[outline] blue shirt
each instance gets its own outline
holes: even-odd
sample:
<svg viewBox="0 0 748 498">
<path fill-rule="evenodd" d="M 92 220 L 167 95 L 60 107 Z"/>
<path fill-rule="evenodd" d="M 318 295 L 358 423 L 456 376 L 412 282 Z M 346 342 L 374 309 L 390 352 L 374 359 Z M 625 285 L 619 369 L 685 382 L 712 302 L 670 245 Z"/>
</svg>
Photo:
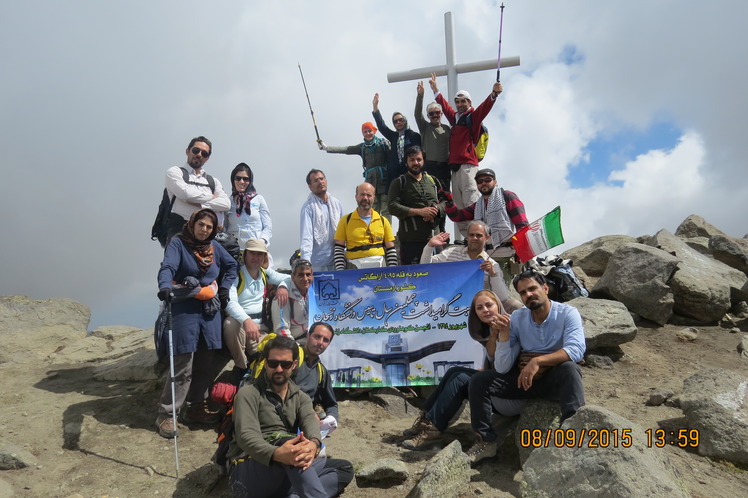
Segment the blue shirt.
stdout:
<svg viewBox="0 0 748 498">
<path fill-rule="evenodd" d="M 531 309 L 524 307 L 514 311 L 511 316 L 509 341 L 497 342 L 494 364 L 496 371 L 503 373 L 508 372 L 515 364 L 520 352 L 551 353 L 564 348 L 572 362 L 578 362 L 582 360 L 586 348 L 586 344 L 581 316 L 577 309 L 567 304 L 551 301 L 551 310 L 543 323 L 538 324 L 533 321 Z"/>
</svg>

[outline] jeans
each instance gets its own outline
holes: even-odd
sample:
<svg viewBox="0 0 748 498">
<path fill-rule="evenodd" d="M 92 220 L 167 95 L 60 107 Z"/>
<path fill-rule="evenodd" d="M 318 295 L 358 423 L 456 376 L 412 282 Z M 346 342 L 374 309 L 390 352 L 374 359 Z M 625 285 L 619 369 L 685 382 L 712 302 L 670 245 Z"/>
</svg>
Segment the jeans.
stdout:
<svg viewBox="0 0 748 498">
<path fill-rule="evenodd" d="M 561 422 L 575 414 L 579 407 L 585 404 L 580 366 L 571 361 L 566 361 L 547 370 L 541 379 L 533 381 L 532 386 L 526 391 L 517 385 L 519 371 L 516 367 L 504 374 L 499 373 L 493 370 L 478 372 L 469 379 L 469 395 L 471 414 L 472 429 L 488 442 L 496 440 L 497 436 L 491 425 L 492 409 L 491 396 L 512 399 L 527 399 L 542 398 L 558 401 L 561 409 Z"/>
<path fill-rule="evenodd" d="M 449 423 L 457 413 L 461 407 L 464 400 L 468 398 L 470 379 L 479 371 L 464 367 L 451 367 L 446 373 L 440 382 L 437 388 L 429 397 L 424 404 L 423 408 L 426 418 L 440 431 L 445 431 Z"/>
</svg>

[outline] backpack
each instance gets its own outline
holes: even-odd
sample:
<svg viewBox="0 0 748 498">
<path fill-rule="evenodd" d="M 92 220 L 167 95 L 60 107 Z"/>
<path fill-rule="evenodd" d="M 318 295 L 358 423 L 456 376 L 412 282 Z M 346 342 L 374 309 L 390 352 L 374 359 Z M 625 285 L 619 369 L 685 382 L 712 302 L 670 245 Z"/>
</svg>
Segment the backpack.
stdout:
<svg viewBox="0 0 748 498">
<path fill-rule="evenodd" d="M 228 464 L 227 454 L 235 432 L 235 427 L 233 419 L 235 393 L 230 402 L 229 409 L 216 430 L 218 435 L 216 441 L 218 446 L 211 460 L 223 468 Z M 277 336 L 275 333 L 269 333 L 260 342 L 257 347 L 257 351 L 248 359 L 249 370 L 240 386 L 247 382 L 252 383 L 257 379 L 264 368 L 265 360 L 261 353 L 269 340 Z M 321 362 L 317 363 L 319 374 L 319 383 L 323 382 L 325 369 Z M 299 351 L 299 363 L 303 362 L 304 351 L 302 347 L 298 345 Z"/>
<path fill-rule="evenodd" d="M 482 161 L 486 154 L 489 140 L 489 136 L 487 127 L 481 123 L 481 130 L 477 139 L 472 135 L 472 113 L 462 116 L 454 126 L 466 126 L 470 130 L 471 138 L 479 162 Z"/>
<path fill-rule="evenodd" d="M 545 258 L 541 257 L 537 257 L 527 262 L 525 267 L 534 269 L 539 272 L 544 274 L 549 286 L 549 290 L 548 297 L 552 300 L 559 302 L 566 302 L 578 297 L 588 297 L 589 293 L 585 286 L 577 277 L 572 268 L 573 261 L 569 260 L 563 260 L 558 256 L 549 256 Z"/>
<path fill-rule="evenodd" d="M 165 247 L 168 234 L 169 223 L 171 212 L 176 196 L 170 197 L 168 190 L 164 188 L 161 202 L 158 209 L 157 214 L 151 232 L 151 240 L 158 240 L 161 246 Z M 189 172 L 185 169 L 181 167 L 183 179 L 187 184 L 205 186 L 205 184 L 194 182 L 189 180 Z M 212 193 L 215 193 L 215 179 L 210 175 L 206 174 L 206 179 L 210 188 Z"/>
</svg>

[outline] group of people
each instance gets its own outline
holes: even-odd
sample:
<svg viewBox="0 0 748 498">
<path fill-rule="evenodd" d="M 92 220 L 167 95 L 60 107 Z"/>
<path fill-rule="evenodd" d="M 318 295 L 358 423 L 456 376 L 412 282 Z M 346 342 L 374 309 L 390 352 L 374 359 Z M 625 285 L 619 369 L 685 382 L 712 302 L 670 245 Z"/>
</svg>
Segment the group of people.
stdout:
<svg viewBox="0 0 748 498">
<path fill-rule="evenodd" d="M 158 403 L 157 431 L 165 438 L 177 437 L 179 412 L 186 422 L 215 422 L 219 412 L 209 399 L 210 386 L 231 358 L 235 383 L 246 376 L 257 356 L 264 360 L 255 380 L 238 389 L 234 404 L 235 434 L 229 452 L 230 485 L 237 496 L 336 496 L 353 478 L 350 461 L 319 458 L 323 435 L 338 427 L 339 414 L 329 375 L 319 359 L 335 335 L 331 324 L 309 322 L 308 296 L 313 272 L 480 259 L 485 288 L 473 298 L 468 323 L 470 335 L 485 347 L 485 369 L 451 368 L 424 406 L 424 412 L 407 432 L 403 446 L 417 450 L 436 442 L 465 399 L 470 401 L 472 422 L 479 441 L 467 452 L 475 463 L 496 453 L 496 436 L 490 425 L 491 413 L 517 414 L 527 397 L 559 398 L 564 419 L 585 403 L 578 363 L 585 350 L 580 314 L 573 308 L 547 299 L 548 288 L 541 273 L 521 273 L 512 282 L 523 303 L 509 296 L 510 235 L 527 224 L 524 206 L 515 193 L 499 188 L 494 170 L 479 167 L 474 145 L 483 121 L 503 88 L 497 81 L 488 97 L 475 109 L 466 91 L 457 92 L 454 109 L 439 91 L 433 74 L 430 83 L 436 100 L 427 106 L 428 120 L 422 116 L 424 85 L 417 86 L 416 119 L 421 134 L 410 129 L 403 113 L 392 114 L 393 130 L 386 126 L 379 110 L 379 94 L 373 100 L 373 120 L 362 125 L 364 143 L 348 147 L 319 146 L 329 152 L 361 155 L 365 182 L 355 187 L 356 210 L 343 214 L 340 202 L 328 192 L 328 180 L 323 170 L 311 169 L 305 179 L 310 192 L 300 212 L 300 256 L 293 262 L 290 277 L 273 269 L 268 248 L 273 230 L 267 203 L 255 190 L 252 168 L 242 162 L 231 171 L 231 196 L 202 168 L 212 153 L 211 141 L 201 136 L 191 140 L 186 150 L 187 162 L 166 171 L 166 189 L 172 200 L 167 242 L 158 277 L 158 296 L 171 310 L 173 331 L 174 395 L 167 381 Z M 448 246 L 450 235 L 443 230 L 446 216 L 456 222 L 465 244 Z M 233 255 L 216 238 L 220 232 L 233 238 L 240 251 Z M 389 219 L 393 214 L 400 220 L 396 238 Z M 378 128 L 387 139 L 375 137 Z M 452 126 L 441 123 L 443 114 Z"/>
</svg>

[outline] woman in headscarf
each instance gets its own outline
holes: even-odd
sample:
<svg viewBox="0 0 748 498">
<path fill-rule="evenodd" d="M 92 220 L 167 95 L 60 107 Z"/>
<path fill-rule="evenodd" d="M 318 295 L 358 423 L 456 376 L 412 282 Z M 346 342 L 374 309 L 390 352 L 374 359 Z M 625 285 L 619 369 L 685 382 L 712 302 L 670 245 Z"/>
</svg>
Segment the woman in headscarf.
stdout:
<svg viewBox="0 0 748 498">
<path fill-rule="evenodd" d="M 231 171 L 231 182 L 232 188 L 230 209 L 226 214 L 224 231 L 236 237 L 239 247 L 243 248 L 250 239 L 263 239 L 266 246 L 269 246 L 272 235 L 272 223 L 268 206 L 263 196 L 257 193 L 254 183 L 253 171 L 246 163 L 240 163 Z"/>
<path fill-rule="evenodd" d="M 221 315 L 220 311 L 228 302 L 229 289 L 237 276 L 237 263 L 220 244 L 214 241 L 218 224 L 216 213 L 210 209 L 202 209 L 193 213 L 182 229 L 167 245 L 158 275 L 159 297 L 167 306 L 171 306 L 174 366 L 175 394 L 173 400 L 168 371 L 159 402 L 157 424 L 159 435 L 168 438 L 176 437 L 177 423 L 172 417 L 172 403 L 178 414 L 186 400 L 188 406 L 186 416 L 189 421 L 206 422 L 209 414 L 206 409 L 206 400 L 211 383 L 225 363 L 217 353 L 222 348 Z M 162 344 L 169 338 L 164 334 L 160 351 L 168 351 L 168 347 Z"/>
<path fill-rule="evenodd" d="M 388 166 L 388 156 L 390 152 L 390 143 L 386 140 L 376 136 L 377 128 L 372 122 L 364 122 L 361 129 L 364 140 L 361 144 L 346 146 L 327 146 L 321 141 L 319 147 L 329 153 L 361 156 L 363 163 L 363 176 L 366 182 L 375 187 L 375 199 L 372 208 L 382 216 L 391 222 L 388 206 L 388 191 L 389 187 Z"/>
<path fill-rule="evenodd" d="M 410 438 L 403 442 L 403 447 L 415 450 L 421 450 L 442 440 L 442 433 L 462 407 L 462 402 L 468 399 L 468 388 L 470 379 L 478 370 L 464 367 L 453 367 L 448 370 L 436 389 L 428 398 L 422 408 L 422 413 L 416 420 L 411 429 L 407 429 L 404 434 Z M 468 330 L 471 337 L 484 347 L 484 366 L 492 368 L 498 334 L 498 325 L 496 321 L 498 315 L 506 313 L 497 295 L 489 290 L 481 290 L 473 297 L 468 318 Z M 494 398 L 494 410 L 505 416 L 519 415 L 524 406 L 526 400 L 511 400 Z"/>
</svg>

